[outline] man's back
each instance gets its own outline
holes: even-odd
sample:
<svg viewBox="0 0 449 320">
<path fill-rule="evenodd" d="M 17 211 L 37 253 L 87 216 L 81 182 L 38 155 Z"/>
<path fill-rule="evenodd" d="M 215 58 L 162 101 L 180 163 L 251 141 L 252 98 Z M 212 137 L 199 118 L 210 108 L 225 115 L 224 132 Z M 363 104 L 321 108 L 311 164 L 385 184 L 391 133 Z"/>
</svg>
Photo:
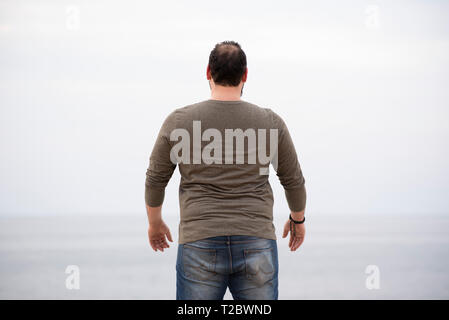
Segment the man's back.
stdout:
<svg viewBox="0 0 449 320">
<path fill-rule="evenodd" d="M 209 99 L 174 111 L 165 120 L 150 158 L 150 166 L 147 171 L 148 203 L 154 207 L 163 201 L 163 195 L 160 191 L 166 184 L 176 166 L 174 162 L 176 156 L 181 176 L 179 196 L 181 215 L 179 242 L 184 243 L 215 236 L 236 235 L 255 236 L 270 239 L 276 239 L 272 219 L 273 195 L 268 179 L 269 165 L 274 159 L 278 159 L 277 173 L 285 189 L 292 210 L 301 211 L 305 200 L 304 181 L 293 144 L 285 124 L 279 116 L 269 109 L 259 107 L 243 100 L 233 101 L 225 101 Z"/>
<path fill-rule="evenodd" d="M 268 179 L 269 165 L 272 164 L 284 188 L 287 201 L 291 212 L 283 230 L 283 238 L 290 233 L 289 248 L 295 252 L 303 242 L 305 234 L 304 217 L 306 197 L 304 180 L 293 143 L 284 121 L 270 109 L 256 106 L 241 99 L 248 72 L 246 56 L 239 44 L 233 41 L 225 41 L 217 44 L 210 54 L 206 75 L 211 91 L 211 98 L 173 111 L 166 119 L 161 128 L 150 158 L 150 164 L 146 174 L 145 199 L 149 224 L 148 237 L 153 250 L 162 252 L 170 246 L 167 241 L 173 241 L 169 228 L 163 221 L 161 212 L 165 194 L 165 188 L 177 165 L 181 174 L 179 193 L 181 221 L 179 227 L 179 242 L 176 263 L 176 299 L 222 299 L 228 287 L 235 299 L 278 299 L 278 260 L 276 238 L 273 222 L 273 195 Z"/>
</svg>

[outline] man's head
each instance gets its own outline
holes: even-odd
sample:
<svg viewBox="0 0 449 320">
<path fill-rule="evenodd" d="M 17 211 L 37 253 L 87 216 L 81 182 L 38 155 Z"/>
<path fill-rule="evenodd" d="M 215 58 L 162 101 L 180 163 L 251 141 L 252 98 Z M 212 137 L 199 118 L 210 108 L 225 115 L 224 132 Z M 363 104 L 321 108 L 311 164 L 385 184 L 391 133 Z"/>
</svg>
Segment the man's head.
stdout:
<svg viewBox="0 0 449 320">
<path fill-rule="evenodd" d="M 215 85 L 218 85 L 228 87 L 235 87 L 239 86 L 241 82 L 245 82 L 247 75 L 247 66 L 246 55 L 237 42 L 231 41 L 224 41 L 217 44 L 211 52 L 209 58 L 209 62 L 207 70 L 207 79 L 213 81 Z"/>
</svg>

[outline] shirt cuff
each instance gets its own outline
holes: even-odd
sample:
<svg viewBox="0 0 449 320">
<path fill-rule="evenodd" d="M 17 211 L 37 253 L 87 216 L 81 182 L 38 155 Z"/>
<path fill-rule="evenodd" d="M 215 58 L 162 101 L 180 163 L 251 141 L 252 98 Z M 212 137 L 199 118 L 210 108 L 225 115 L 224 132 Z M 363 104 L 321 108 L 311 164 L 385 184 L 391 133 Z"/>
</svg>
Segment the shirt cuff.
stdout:
<svg viewBox="0 0 449 320">
<path fill-rule="evenodd" d="M 145 201 L 148 206 L 153 207 L 157 207 L 161 206 L 164 200 L 165 192 L 165 188 L 162 189 L 158 188 L 150 187 L 146 187 L 145 190 Z"/>
<path fill-rule="evenodd" d="M 306 201 L 306 192 L 304 184 L 303 186 L 302 186 L 298 188 L 285 190 L 286 199 L 289 207 L 292 212 L 300 212 L 304 210 L 305 209 Z"/>
</svg>

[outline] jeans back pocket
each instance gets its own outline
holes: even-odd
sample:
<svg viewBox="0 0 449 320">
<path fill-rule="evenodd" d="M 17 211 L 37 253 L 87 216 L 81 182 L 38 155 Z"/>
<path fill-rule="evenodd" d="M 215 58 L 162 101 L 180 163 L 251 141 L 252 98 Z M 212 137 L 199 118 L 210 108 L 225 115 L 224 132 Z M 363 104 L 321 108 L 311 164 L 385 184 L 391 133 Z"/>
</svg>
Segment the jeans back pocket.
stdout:
<svg viewBox="0 0 449 320">
<path fill-rule="evenodd" d="M 273 252 L 273 248 L 269 248 L 265 249 L 248 249 L 244 250 L 245 265 L 246 271 L 246 277 L 258 286 L 262 286 L 273 279 L 275 272 Z"/>
<path fill-rule="evenodd" d="M 198 280 L 203 281 L 212 279 L 216 274 L 215 270 L 216 260 L 216 250 L 207 248 L 200 248 L 195 246 L 184 244 L 182 254 L 183 269 L 185 277 L 194 280 Z"/>
</svg>

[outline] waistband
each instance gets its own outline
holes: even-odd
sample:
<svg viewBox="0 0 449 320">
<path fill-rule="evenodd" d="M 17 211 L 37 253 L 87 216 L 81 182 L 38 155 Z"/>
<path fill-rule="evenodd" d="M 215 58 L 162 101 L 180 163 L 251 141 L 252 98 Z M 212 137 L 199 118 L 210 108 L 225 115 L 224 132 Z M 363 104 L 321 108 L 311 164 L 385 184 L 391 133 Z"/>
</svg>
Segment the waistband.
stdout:
<svg viewBox="0 0 449 320">
<path fill-rule="evenodd" d="M 235 243 L 254 242 L 262 240 L 273 240 L 271 239 L 264 238 L 253 236 L 237 235 L 234 235 L 230 236 L 219 236 L 206 238 L 198 240 L 198 242 L 205 242 L 220 243 L 224 244 Z"/>
</svg>

